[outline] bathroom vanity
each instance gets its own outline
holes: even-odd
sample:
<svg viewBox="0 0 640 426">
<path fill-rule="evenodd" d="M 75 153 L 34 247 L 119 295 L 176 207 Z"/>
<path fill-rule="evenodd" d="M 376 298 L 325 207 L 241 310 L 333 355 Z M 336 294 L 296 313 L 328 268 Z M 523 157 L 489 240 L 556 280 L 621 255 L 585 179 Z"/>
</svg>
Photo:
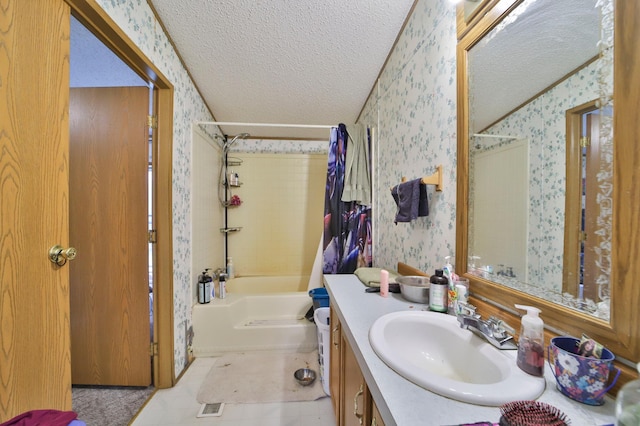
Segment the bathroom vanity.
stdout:
<svg viewBox="0 0 640 426">
<path fill-rule="evenodd" d="M 331 333 L 330 390 L 338 425 L 400 425 L 404 426 L 419 425 L 452 425 L 485 421 L 498 422 L 500 415 L 499 407 L 490 407 L 464 403 L 435 394 L 402 377 L 389 367 L 376 355 L 369 342 L 369 329 L 378 318 L 387 313 L 410 310 L 421 311 L 429 309 L 426 305 L 405 301 L 400 294 L 389 294 L 387 298 L 381 297 L 379 293 L 365 293 L 365 287 L 355 275 L 324 275 L 324 282 L 329 292 L 331 304 Z M 559 409 L 567 415 L 572 424 L 600 426 L 614 423 L 614 400 L 607 396 L 605 405 L 596 407 L 578 403 L 562 395 L 556 388 L 555 379 L 547 364 L 545 370 L 546 389 L 538 399 Z M 515 351 L 505 351 L 515 364 Z"/>
</svg>

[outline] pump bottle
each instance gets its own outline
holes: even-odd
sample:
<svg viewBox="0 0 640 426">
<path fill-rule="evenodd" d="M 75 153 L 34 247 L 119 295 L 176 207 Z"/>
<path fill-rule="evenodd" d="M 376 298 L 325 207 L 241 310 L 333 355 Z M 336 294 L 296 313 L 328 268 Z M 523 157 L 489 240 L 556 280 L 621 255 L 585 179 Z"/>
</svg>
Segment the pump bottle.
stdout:
<svg viewBox="0 0 640 426">
<path fill-rule="evenodd" d="M 211 270 L 206 268 L 198 278 L 198 303 L 203 304 L 210 303 L 212 288 L 212 284 L 213 278 L 207 273 Z"/>
<path fill-rule="evenodd" d="M 235 276 L 235 272 L 233 262 L 231 257 L 227 257 L 227 265 L 226 269 L 227 273 L 227 277 L 232 280 Z"/>
<path fill-rule="evenodd" d="M 527 314 L 522 317 L 520 335 L 518 343 L 517 362 L 518 367 L 530 375 L 542 377 L 544 373 L 544 325 L 543 320 L 539 317 L 540 309 L 534 307 L 515 304 L 516 309 L 526 310 Z"/>
</svg>

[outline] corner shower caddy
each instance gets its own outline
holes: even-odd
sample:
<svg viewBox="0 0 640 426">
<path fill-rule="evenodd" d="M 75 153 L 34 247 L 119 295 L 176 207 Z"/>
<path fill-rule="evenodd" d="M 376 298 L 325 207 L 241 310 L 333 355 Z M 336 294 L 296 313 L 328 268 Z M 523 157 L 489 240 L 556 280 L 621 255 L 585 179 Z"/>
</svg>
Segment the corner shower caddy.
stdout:
<svg viewBox="0 0 640 426">
<path fill-rule="evenodd" d="M 243 161 L 242 159 L 236 157 L 224 158 L 223 174 L 222 172 L 220 177 L 224 176 L 220 184 L 224 187 L 224 200 L 222 204 L 225 210 L 225 218 L 224 216 L 225 225 L 222 229 L 221 227 L 219 232 L 227 234 L 240 231 L 243 227 L 228 227 L 228 209 L 239 207 L 239 205 L 233 204 L 230 203 L 231 187 L 238 188 L 243 184 L 240 182 L 233 184 L 230 183 L 228 177 L 228 168 L 242 165 Z"/>
</svg>

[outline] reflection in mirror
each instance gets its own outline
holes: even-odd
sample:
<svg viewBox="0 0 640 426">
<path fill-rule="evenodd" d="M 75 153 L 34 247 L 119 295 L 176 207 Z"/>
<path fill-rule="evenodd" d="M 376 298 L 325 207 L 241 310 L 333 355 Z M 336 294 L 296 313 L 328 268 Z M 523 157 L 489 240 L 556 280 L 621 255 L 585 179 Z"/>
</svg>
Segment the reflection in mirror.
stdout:
<svg viewBox="0 0 640 426">
<path fill-rule="evenodd" d="M 482 1 L 483 0 L 464 0 L 463 3 L 464 17 L 465 21 L 469 21 L 469 20 L 473 14 L 480 5 Z"/>
<path fill-rule="evenodd" d="M 469 158 L 468 271 L 484 278 L 604 319 L 609 320 L 609 274 L 610 262 L 612 167 L 613 9 L 612 0 L 524 0 L 468 51 L 469 119 Z"/>
</svg>

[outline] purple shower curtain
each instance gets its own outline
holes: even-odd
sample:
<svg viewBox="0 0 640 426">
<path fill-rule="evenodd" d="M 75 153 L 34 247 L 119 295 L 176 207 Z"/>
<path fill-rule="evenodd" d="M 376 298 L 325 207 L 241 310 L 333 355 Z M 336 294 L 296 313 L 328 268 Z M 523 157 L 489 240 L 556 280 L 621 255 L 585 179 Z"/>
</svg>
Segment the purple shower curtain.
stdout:
<svg viewBox="0 0 640 426">
<path fill-rule="evenodd" d="M 341 198 L 344 185 L 345 159 L 348 146 L 348 136 L 345 124 L 341 124 L 336 128 L 331 129 L 326 188 L 325 197 L 323 247 L 323 274 L 350 274 L 360 267 L 372 267 L 372 244 L 371 207 L 360 205 L 356 202 L 342 202 Z M 370 133 L 367 129 L 367 142 L 370 148 Z"/>
</svg>

